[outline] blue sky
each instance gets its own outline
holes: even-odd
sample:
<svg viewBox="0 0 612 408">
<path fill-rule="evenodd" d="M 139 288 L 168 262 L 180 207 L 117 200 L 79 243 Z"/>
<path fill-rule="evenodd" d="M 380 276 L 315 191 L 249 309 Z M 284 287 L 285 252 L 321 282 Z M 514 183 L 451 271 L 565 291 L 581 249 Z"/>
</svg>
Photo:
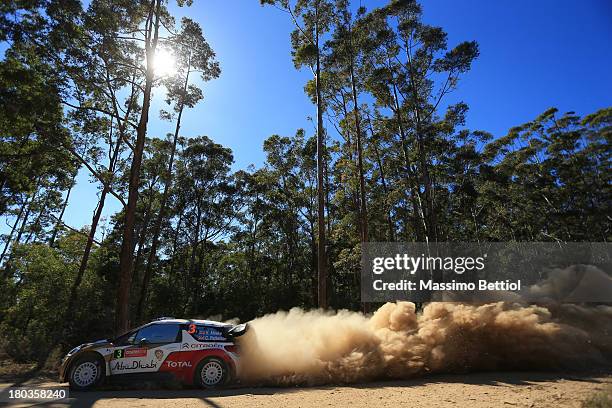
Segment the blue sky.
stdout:
<svg viewBox="0 0 612 408">
<path fill-rule="evenodd" d="M 481 55 L 447 102 L 464 101 L 470 106 L 466 126 L 471 129 L 487 130 L 497 136 L 505 134 L 510 127 L 526 122 L 551 106 L 584 114 L 612 104 L 612 3 L 608 0 L 577 1 L 573 0 L 503 1 L 479 0 L 423 0 L 424 22 L 443 27 L 448 33 L 449 46 L 453 46 L 464 40 L 477 40 Z M 205 100 L 195 108 L 185 113 L 182 131 L 184 136 L 206 135 L 234 151 L 235 169 L 264 163 L 263 142 L 271 134 L 292 135 L 300 126 L 311 132 L 312 124 L 306 118 L 315 115 L 314 107 L 304 95 L 303 85 L 311 77 L 308 71 L 296 72 L 291 61 L 289 37 L 292 26 L 287 15 L 273 8 L 260 6 L 258 0 L 196 0 L 191 8 L 174 10 L 176 15 L 188 15 L 202 25 L 206 37 L 216 52 L 222 68 L 221 77 L 203 86 Z M 97 199 L 98 184 L 89 182 L 87 174 L 81 173 L 64 220 L 70 225 L 78 227 L 89 224 Z M 152 109 L 153 118 L 149 124 L 149 136 L 163 136 L 172 129 L 172 124 L 156 119 L 162 103 L 159 90 Z M 110 196 L 105 211 L 107 215 L 119 210 L 116 200 Z M 386 2 L 361 0 L 361 4 L 370 9 Z"/>
</svg>

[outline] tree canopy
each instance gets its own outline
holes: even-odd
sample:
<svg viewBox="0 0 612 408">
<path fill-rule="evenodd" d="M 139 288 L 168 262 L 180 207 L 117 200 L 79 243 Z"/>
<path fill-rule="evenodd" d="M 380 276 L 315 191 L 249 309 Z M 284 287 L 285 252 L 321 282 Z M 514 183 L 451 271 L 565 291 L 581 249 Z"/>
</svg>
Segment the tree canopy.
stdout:
<svg viewBox="0 0 612 408">
<path fill-rule="evenodd" d="M 345 0 L 260 1 L 285 12 L 295 28 L 289 35 L 295 68 L 311 71 L 312 79 L 301 85 L 318 110 L 314 132 L 297 127 L 293 135 L 270 135 L 263 144 L 266 160 L 260 168 L 233 170 L 233 151 L 215 142 L 215 135 L 185 134 L 181 119 L 205 97 L 199 85 L 222 75 L 216 55 L 198 22 L 186 18 L 176 21 L 166 0 L 134 1 L 92 0 L 86 8 L 79 0 L 6 2 L 0 8 L 0 40 L 8 45 L 0 66 L 0 215 L 8 225 L 0 250 L 0 349 L 22 360 L 42 360 L 54 346 L 66 347 L 164 315 L 250 319 L 258 315 L 295 306 L 360 309 L 360 273 L 361 243 L 369 241 L 610 241 L 612 108 L 606 107 L 585 116 L 552 108 L 501 135 L 467 127 L 468 101 L 448 104 L 447 94 L 461 89 L 461 80 L 479 55 L 479 45 L 470 39 L 451 45 L 443 28 L 423 23 L 421 6 L 414 0 L 395 0 L 371 11 Z M 98 197 L 82 204 L 93 211 L 87 226 L 68 226 L 63 217 L 79 170 L 88 173 L 98 186 Z M 164 92 L 166 105 L 158 115 L 175 129 L 167 135 L 155 135 L 147 126 L 154 92 Z M 156 53 L 162 49 L 174 55 L 175 71 L 165 76 L 154 70 Z M 106 200 L 116 200 L 121 206 L 102 233 L 101 219 Z M 41 336 L 24 336 L 35 330 Z"/>
</svg>

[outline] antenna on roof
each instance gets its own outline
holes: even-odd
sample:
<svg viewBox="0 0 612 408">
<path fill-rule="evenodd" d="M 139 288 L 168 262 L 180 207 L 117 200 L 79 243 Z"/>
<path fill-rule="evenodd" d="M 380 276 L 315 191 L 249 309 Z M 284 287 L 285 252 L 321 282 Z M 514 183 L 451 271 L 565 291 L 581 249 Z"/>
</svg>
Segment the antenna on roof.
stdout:
<svg viewBox="0 0 612 408">
<path fill-rule="evenodd" d="M 176 319 L 173 317 L 158 317 L 160 318 L 153 319 L 153 321 L 158 321 L 165 320 Z"/>
</svg>

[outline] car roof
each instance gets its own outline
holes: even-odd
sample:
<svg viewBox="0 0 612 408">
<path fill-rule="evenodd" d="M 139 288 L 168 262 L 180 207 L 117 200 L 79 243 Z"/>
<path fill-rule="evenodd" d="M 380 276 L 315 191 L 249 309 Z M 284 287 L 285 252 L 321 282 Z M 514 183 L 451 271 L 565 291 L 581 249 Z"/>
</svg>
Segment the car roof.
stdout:
<svg viewBox="0 0 612 408">
<path fill-rule="evenodd" d="M 199 319 L 183 319 L 167 318 L 156 320 L 149 323 L 150 324 L 154 323 L 159 324 L 187 324 L 192 323 L 210 326 L 226 327 L 233 326 L 230 324 L 216 321 Z"/>
<path fill-rule="evenodd" d="M 208 325 L 213 326 L 221 326 L 226 327 L 233 326 L 232 324 L 228 323 L 221 322 L 209 320 L 199 319 L 192 319 L 191 322 L 198 324 Z"/>
</svg>

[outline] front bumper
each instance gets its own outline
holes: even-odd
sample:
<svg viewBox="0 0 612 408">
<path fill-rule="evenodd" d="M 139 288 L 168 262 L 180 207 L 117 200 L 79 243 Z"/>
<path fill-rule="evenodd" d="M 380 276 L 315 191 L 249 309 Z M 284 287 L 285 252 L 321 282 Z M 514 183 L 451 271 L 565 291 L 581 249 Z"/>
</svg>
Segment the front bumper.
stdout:
<svg viewBox="0 0 612 408">
<path fill-rule="evenodd" d="M 59 383 L 63 383 L 68 381 L 68 369 L 72 360 L 72 356 L 65 356 L 62 360 L 62 361 L 59 368 Z"/>
</svg>

